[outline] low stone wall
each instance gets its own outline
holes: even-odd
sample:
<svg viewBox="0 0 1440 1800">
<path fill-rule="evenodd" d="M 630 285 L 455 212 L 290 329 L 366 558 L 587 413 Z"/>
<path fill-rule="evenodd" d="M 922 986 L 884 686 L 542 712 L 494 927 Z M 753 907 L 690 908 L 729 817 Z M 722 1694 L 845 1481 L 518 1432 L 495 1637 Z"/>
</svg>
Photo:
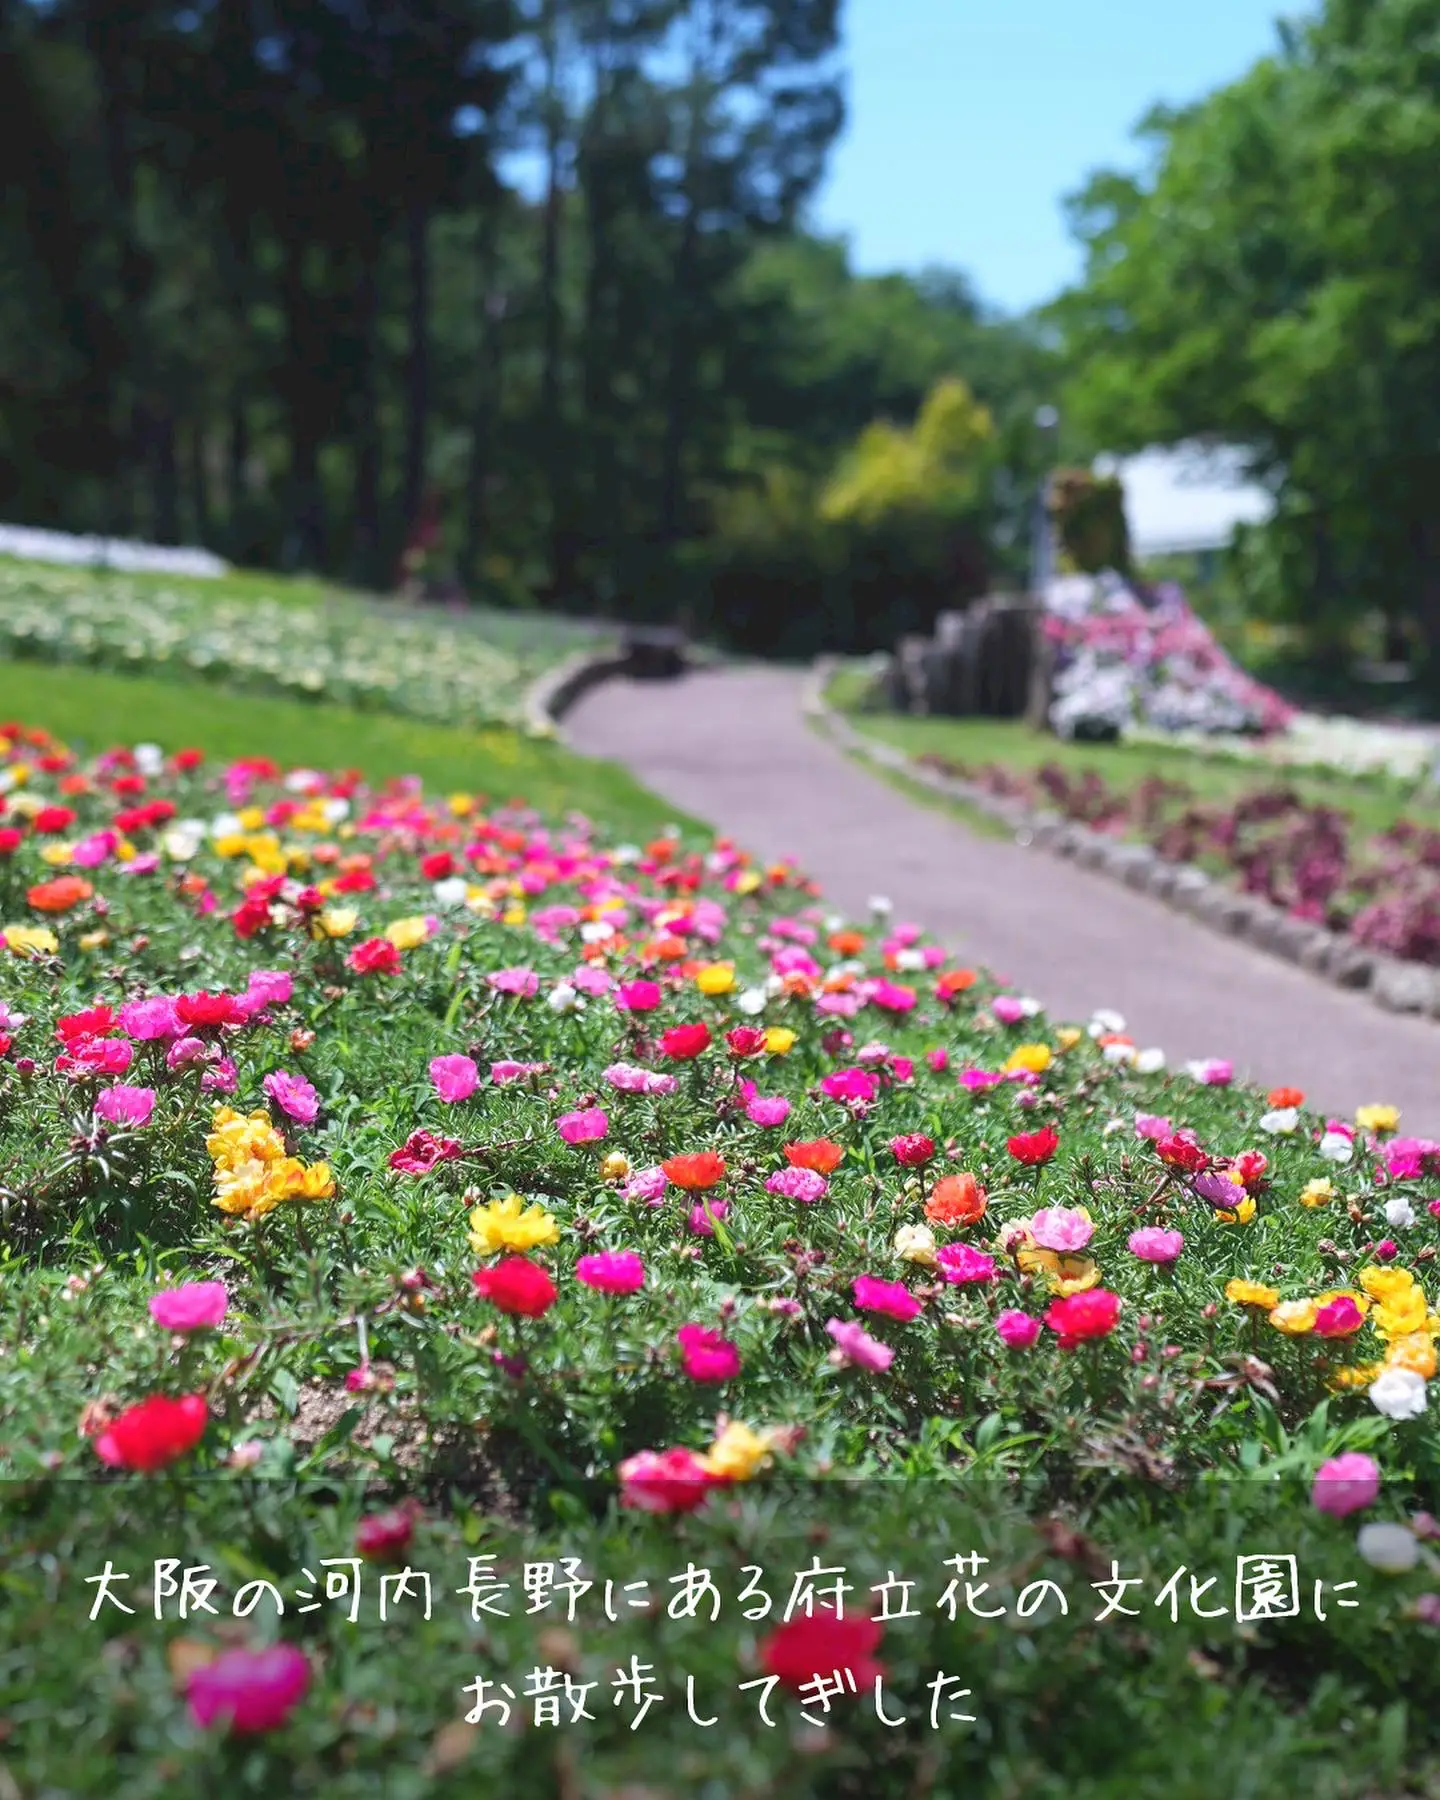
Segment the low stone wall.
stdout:
<svg viewBox="0 0 1440 1800">
<path fill-rule="evenodd" d="M 963 802 L 1009 828 L 1017 842 L 1069 860 L 1144 893 L 1218 932 L 1234 937 L 1348 989 L 1363 993 L 1385 1010 L 1440 1019 L 1440 969 L 1383 956 L 1323 927 L 1294 919 L 1262 899 L 1243 894 L 1192 865 L 1167 861 L 1147 846 L 1124 842 L 1064 819 L 1060 814 L 996 796 L 978 786 L 915 762 L 898 749 L 860 733 L 825 701 L 825 691 L 838 664 L 832 658 L 815 663 L 802 701 L 807 716 L 845 750 L 946 797 Z"/>
<path fill-rule="evenodd" d="M 524 708 L 526 728 L 531 735 L 564 739 L 559 724 L 565 713 L 590 689 L 625 672 L 629 667 L 629 658 L 615 649 L 581 652 L 546 672 L 532 684 L 525 697 Z"/>
</svg>

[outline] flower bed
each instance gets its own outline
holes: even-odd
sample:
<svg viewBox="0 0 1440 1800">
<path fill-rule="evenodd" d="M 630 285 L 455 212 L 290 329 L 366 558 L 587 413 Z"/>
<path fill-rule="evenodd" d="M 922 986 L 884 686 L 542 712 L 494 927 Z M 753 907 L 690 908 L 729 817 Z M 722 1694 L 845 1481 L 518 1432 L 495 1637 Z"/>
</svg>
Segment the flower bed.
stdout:
<svg viewBox="0 0 1440 1800">
<path fill-rule="evenodd" d="M 1078 774 L 1052 764 L 1024 773 L 994 763 L 971 768 L 930 753 L 919 760 L 928 766 L 960 777 L 997 796 L 1056 812 L 1095 831 L 1143 840 L 1168 861 L 1198 865 L 1234 878 L 1243 892 L 1263 898 L 1291 916 L 1345 934 L 1357 944 L 1405 960 L 1440 966 L 1440 830 L 1405 818 L 1358 843 L 1347 815 L 1333 807 L 1308 804 L 1293 790 L 1281 785 L 1254 791 L 1231 805 L 1201 800 L 1186 783 L 1152 776 L 1131 790 L 1118 789 L 1093 769 Z"/>
<path fill-rule="evenodd" d="M 1173 583 L 1158 587 L 1152 604 L 1116 575 L 1063 577 L 1053 583 L 1047 599 L 1046 633 L 1059 648 L 1050 715 L 1051 725 L 1061 737 L 1117 735 L 1137 726 L 1168 733 L 1273 735 L 1284 730 L 1296 714 L 1277 694 L 1251 678 L 1225 653 Z"/>
<path fill-rule="evenodd" d="M 876 909 L 861 927 L 832 916 L 792 867 L 757 865 L 728 843 L 605 846 L 582 820 L 559 827 L 398 784 L 141 750 L 78 765 L 60 746 L 6 726 L 0 1120 L 7 1255 L 0 1288 L 0 1471 L 29 1485 L 11 1538 L 1 1647 L 27 1670 L 9 1750 L 19 1780 L 64 1793 L 151 1791 L 232 1775 L 244 1792 L 429 1793 L 487 1778 L 520 1795 L 552 1793 L 582 1732 L 589 1778 L 738 1794 L 783 1781 L 797 1793 L 912 1793 L 933 1756 L 977 1780 L 1001 1758 L 1029 1792 L 1170 1794 L 1224 1693 L 1235 1719 L 1207 1765 L 1222 1787 L 1371 1769 L 1370 1731 L 1408 1697 L 1418 1746 L 1434 1751 L 1431 1522 L 1407 1516 L 1440 1474 L 1426 1407 L 1440 1321 L 1429 1306 L 1440 1146 L 1399 1136 L 1393 1108 L 1327 1122 L 1292 1092 L 1247 1092 L 1220 1060 L 1172 1073 L 1112 1015 L 1067 1028 Z M 1237 1630 L 1225 1609 L 1237 1550 L 1302 1558 L 1304 1610 Z M 1093 1622 L 1124 1566 L 1118 1627 Z M 425 1608 L 397 1570 L 435 1574 Z M 780 1571 L 813 1567 L 808 1607 Z M 1309 1697 L 1320 1663 L 1343 1702 Z M 1366 1721 L 1352 1747 L 1336 1718 Z"/>
<path fill-rule="evenodd" d="M 575 649 L 584 634 L 547 619 L 469 617 L 453 623 L 335 593 L 321 606 L 302 606 L 264 597 L 228 598 L 221 589 L 170 587 L 159 580 L 0 564 L 0 656 L 204 680 L 235 690 L 325 700 L 362 709 L 383 710 L 455 725 L 523 725 L 525 691 L 537 674 Z"/>
</svg>

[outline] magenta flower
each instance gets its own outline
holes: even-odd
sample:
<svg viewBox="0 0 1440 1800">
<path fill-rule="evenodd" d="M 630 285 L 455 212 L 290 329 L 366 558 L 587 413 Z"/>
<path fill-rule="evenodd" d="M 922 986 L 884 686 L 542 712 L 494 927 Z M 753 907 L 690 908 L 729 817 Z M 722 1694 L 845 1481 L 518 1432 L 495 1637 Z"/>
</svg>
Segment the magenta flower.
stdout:
<svg viewBox="0 0 1440 1800">
<path fill-rule="evenodd" d="M 749 1100 L 746 1106 L 746 1115 L 750 1122 L 760 1127 L 769 1128 L 784 1124 L 792 1109 L 790 1100 L 782 1096 L 771 1097 L 755 1096 Z"/>
<path fill-rule="evenodd" d="M 875 1372 L 886 1372 L 894 1359 L 895 1351 L 871 1336 L 858 1324 L 833 1318 L 826 1323 L 826 1329 L 846 1361 L 853 1365 Z"/>
<path fill-rule="evenodd" d="M 302 1077 L 293 1076 L 284 1071 L 276 1071 L 264 1077 L 263 1090 L 285 1114 L 299 1124 L 309 1125 L 314 1123 L 319 1111 L 319 1096 L 310 1082 Z"/>
<path fill-rule="evenodd" d="M 399 1172 L 416 1175 L 427 1174 L 442 1162 L 454 1160 L 463 1153 L 460 1141 L 448 1137 L 440 1138 L 422 1129 L 411 1134 L 404 1145 L 391 1153 L 388 1166 Z"/>
<path fill-rule="evenodd" d="M 498 1060 L 491 1063 L 490 1078 L 493 1085 L 504 1085 L 541 1072 L 547 1066 L 543 1063 L 527 1062 L 511 1060 Z"/>
<path fill-rule="evenodd" d="M 1317 1473 L 1312 1490 L 1312 1502 L 1318 1510 L 1340 1519 L 1371 1505 L 1379 1495 L 1381 1476 L 1379 1465 L 1369 1456 L 1360 1452 L 1346 1452 L 1324 1463 Z"/>
<path fill-rule="evenodd" d="M 630 1294 L 644 1287 L 645 1270 L 641 1255 L 630 1251 L 611 1251 L 591 1254 L 578 1258 L 575 1269 L 576 1278 L 585 1285 L 607 1294 Z"/>
<path fill-rule="evenodd" d="M 728 1201 L 711 1195 L 704 1200 L 698 1200 L 691 1206 L 687 1221 L 687 1227 L 692 1234 L 707 1237 L 714 1237 L 714 1221 L 723 1222 L 730 1209 Z"/>
<path fill-rule="evenodd" d="M 936 1254 L 937 1269 L 946 1281 L 959 1285 L 970 1285 L 988 1282 L 995 1278 L 997 1265 L 993 1257 L 968 1245 L 953 1242 L 939 1249 Z"/>
<path fill-rule="evenodd" d="M 129 1002 L 121 1006 L 118 1013 L 119 1026 L 126 1034 L 137 1041 L 155 1041 L 179 1036 L 183 1029 L 176 1013 L 174 1000 L 166 996 L 158 996 Z"/>
<path fill-rule="evenodd" d="M 991 1003 L 989 1009 L 993 1017 L 1001 1023 L 1007 1025 L 1015 1025 L 1028 1015 L 1024 1004 L 1015 997 L 1002 995 L 995 998 Z"/>
<path fill-rule="evenodd" d="M 201 1078 L 202 1091 L 211 1092 L 234 1093 L 238 1086 L 238 1070 L 232 1058 L 220 1056 L 213 1061 Z"/>
<path fill-rule="evenodd" d="M 208 1046 L 203 1040 L 192 1036 L 181 1036 L 171 1044 L 166 1055 L 167 1069 L 172 1073 L 184 1069 L 197 1067 L 205 1063 L 209 1054 Z"/>
<path fill-rule="evenodd" d="M 216 1328 L 224 1321 L 228 1308 L 228 1292 L 225 1282 L 218 1281 L 192 1282 L 159 1291 L 149 1300 L 149 1312 L 156 1323 L 166 1330 L 181 1332 Z"/>
<path fill-rule="evenodd" d="M 821 1090 L 827 1097 L 842 1101 L 873 1101 L 879 1090 L 879 1083 L 876 1077 L 864 1069 L 855 1068 L 831 1073 L 823 1078 L 820 1083 Z"/>
<path fill-rule="evenodd" d="M 593 1107 L 562 1114 L 556 1121 L 556 1129 L 564 1141 L 572 1146 L 601 1140 L 607 1135 L 609 1122 L 607 1114 L 600 1108 Z"/>
<path fill-rule="evenodd" d="M 441 1101 L 448 1104 L 463 1102 L 475 1092 L 479 1084 L 479 1069 L 471 1058 L 461 1055 L 442 1055 L 432 1059 L 429 1066 L 431 1080 Z"/>
<path fill-rule="evenodd" d="M 653 1011 L 661 1005 L 663 996 L 660 986 L 652 980 L 640 979 L 623 984 L 616 989 L 613 998 L 617 1009 L 638 1013 Z"/>
<path fill-rule="evenodd" d="M 1153 1141 L 1157 1141 L 1170 1135 L 1172 1131 L 1172 1121 L 1169 1116 L 1159 1115 L 1137 1114 L 1134 1121 L 1134 1128 L 1137 1138 Z"/>
<path fill-rule="evenodd" d="M 814 1170 L 801 1167 L 788 1167 L 772 1174 L 766 1181 L 765 1186 L 767 1191 L 807 1204 L 813 1204 L 828 1192 L 828 1182 L 825 1177 Z"/>
<path fill-rule="evenodd" d="M 697 1383 L 722 1383 L 735 1377 L 740 1372 L 741 1362 L 737 1347 L 718 1332 L 693 1323 L 682 1326 L 676 1335 L 685 1374 Z"/>
<path fill-rule="evenodd" d="M 975 1069 L 961 1071 L 957 1078 L 959 1084 L 971 1092 L 985 1091 L 1002 1084 L 1005 1078 L 999 1073 Z"/>
<path fill-rule="evenodd" d="M 1042 1333 L 1042 1322 L 1017 1309 L 1006 1309 L 999 1314 L 995 1322 L 996 1332 L 1008 1349 L 1017 1350 L 1031 1348 Z"/>
<path fill-rule="evenodd" d="M 570 976 L 570 984 L 580 992 L 590 996 L 598 996 L 608 991 L 612 985 L 612 978 L 606 970 L 590 964 L 583 964 Z"/>
<path fill-rule="evenodd" d="M 946 1072 L 949 1066 L 949 1052 L 943 1048 L 930 1049 L 926 1054 L 926 1061 L 932 1072 L 938 1074 Z"/>
<path fill-rule="evenodd" d="M 127 1128 L 138 1128 L 148 1123 L 153 1113 L 157 1097 L 154 1089 L 146 1087 L 117 1084 L 101 1091 L 95 1099 L 95 1114 L 110 1123 Z"/>
<path fill-rule="evenodd" d="M 184 1688 L 192 1719 L 204 1729 L 217 1724 L 237 1735 L 257 1734 L 282 1726 L 309 1690 L 312 1669 L 303 1651 L 293 1645 L 281 1643 L 259 1651 L 232 1649 L 190 1672 Z"/>
<path fill-rule="evenodd" d="M 855 1304 L 862 1311 L 873 1312 L 907 1322 L 918 1316 L 923 1309 L 922 1302 L 900 1282 L 886 1281 L 867 1274 L 855 1278 L 852 1284 L 852 1292 Z"/>
<path fill-rule="evenodd" d="M 259 970 L 251 973 L 247 983 L 247 995 L 262 1007 L 287 1004 L 293 996 L 294 980 L 292 974 L 286 971 Z"/>
<path fill-rule="evenodd" d="M 1131 1233 L 1127 1241 L 1130 1252 L 1141 1260 L 1156 1264 L 1166 1264 L 1175 1262 L 1182 1252 L 1184 1244 L 1183 1234 L 1177 1230 L 1169 1230 L 1154 1226 L 1140 1227 Z"/>
<path fill-rule="evenodd" d="M 1093 1223 L 1082 1213 L 1075 1209 L 1057 1207 L 1042 1209 L 1035 1214 L 1031 1222 L 1031 1234 L 1037 1246 L 1058 1253 L 1071 1253 L 1081 1250 L 1090 1242 L 1094 1230 Z"/>
</svg>

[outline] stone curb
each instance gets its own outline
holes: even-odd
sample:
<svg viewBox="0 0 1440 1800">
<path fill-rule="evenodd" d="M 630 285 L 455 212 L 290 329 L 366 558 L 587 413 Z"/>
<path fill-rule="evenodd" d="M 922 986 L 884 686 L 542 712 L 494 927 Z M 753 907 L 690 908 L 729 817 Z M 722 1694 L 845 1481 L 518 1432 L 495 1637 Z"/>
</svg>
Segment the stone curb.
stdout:
<svg viewBox="0 0 1440 1800">
<path fill-rule="evenodd" d="M 592 651 L 581 652 L 545 672 L 532 683 L 525 696 L 523 704 L 524 727 L 528 735 L 566 742 L 559 725 L 565 713 L 591 688 L 618 675 L 627 665 L 626 659 L 613 649 L 603 653 Z"/>
<path fill-rule="evenodd" d="M 1008 827 L 1018 844 L 1043 850 L 1123 883 L 1210 928 L 1298 966 L 1341 987 L 1363 993 L 1383 1010 L 1440 1019 L 1440 970 L 1371 952 L 1341 934 L 1292 918 L 1266 902 L 1242 894 L 1191 865 L 1166 862 L 1147 846 L 1123 843 L 1066 820 L 1053 811 L 1033 809 L 917 763 L 896 748 L 865 736 L 830 706 L 823 696 L 840 660 L 822 657 L 814 663 L 801 695 L 804 715 L 844 750 L 953 800 L 958 800 Z"/>
</svg>

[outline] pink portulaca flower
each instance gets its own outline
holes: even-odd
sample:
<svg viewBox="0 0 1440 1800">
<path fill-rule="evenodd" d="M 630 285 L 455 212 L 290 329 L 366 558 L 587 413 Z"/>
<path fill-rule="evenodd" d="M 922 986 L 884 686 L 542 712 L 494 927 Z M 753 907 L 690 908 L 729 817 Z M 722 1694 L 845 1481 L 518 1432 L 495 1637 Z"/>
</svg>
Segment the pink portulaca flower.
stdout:
<svg viewBox="0 0 1440 1800">
<path fill-rule="evenodd" d="M 864 1069 L 856 1068 L 831 1073 L 823 1078 L 820 1084 L 821 1091 L 828 1097 L 840 1101 L 873 1101 L 878 1093 L 879 1085 L 877 1078 Z"/>
<path fill-rule="evenodd" d="M 611 1294 L 629 1294 L 644 1287 L 645 1271 L 643 1260 L 638 1253 L 627 1251 L 611 1251 L 582 1256 L 576 1261 L 575 1274 L 580 1282 L 600 1292 Z"/>
<path fill-rule="evenodd" d="M 1042 1321 L 1016 1309 L 1006 1309 L 999 1314 L 995 1322 L 995 1329 L 1002 1342 L 1011 1350 L 1027 1349 L 1033 1346 L 1043 1330 Z"/>
<path fill-rule="evenodd" d="M 471 1058 L 461 1055 L 442 1055 L 432 1059 L 429 1065 L 431 1081 L 441 1101 L 447 1104 L 463 1102 L 475 1092 L 479 1084 L 479 1069 Z"/>
<path fill-rule="evenodd" d="M 696 1201 L 691 1207 L 687 1219 L 687 1228 L 694 1236 L 715 1237 L 715 1223 L 724 1221 L 730 1209 L 729 1202 L 709 1194 L 705 1199 Z"/>
<path fill-rule="evenodd" d="M 1184 1247 L 1184 1238 L 1181 1232 L 1153 1226 L 1139 1228 L 1130 1234 L 1127 1242 L 1130 1252 L 1141 1260 L 1155 1264 L 1170 1264 L 1178 1259 Z"/>
<path fill-rule="evenodd" d="M 284 1071 L 276 1071 L 267 1075 L 262 1085 L 265 1093 L 288 1117 L 300 1124 L 309 1125 L 315 1122 L 319 1109 L 319 1096 L 312 1084 L 302 1077 L 293 1076 Z"/>
<path fill-rule="evenodd" d="M 487 984 L 495 991 L 515 998 L 532 998 L 538 993 L 540 982 L 539 974 L 533 969 L 526 967 L 515 967 L 490 972 L 487 976 Z"/>
<path fill-rule="evenodd" d="M 824 1176 L 813 1170 L 801 1167 L 789 1167 L 773 1173 L 765 1183 L 767 1191 L 807 1204 L 813 1204 L 828 1192 L 828 1182 Z"/>
<path fill-rule="evenodd" d="M 656 1165 L 633 1173 L 621 1189 L 622 1196 L 628 1200 L 636 1200 L 655 1205 L 662 1203 L 669 1180 L 662 1167 Z"/>
<path fill-rule="evenodd" d="M 166 996 L 158 996 L 129 1002 L 119 1008 L 118 1018 L 121 1029 L 135 1041 L 155 1041 L 179 1037 L 183 1029 L 177 1016 L 173 999 Z"/>
<path fill-rule="evenodd" d="M 926 1054 L 926 1060 L 931 1072 L 938 1074 L 945 1073 L 949 1066 L 949 1052 L 943 1048 L 930 1049 Z"/>
<path fill-rule="evenodd" d="M 989 1010 L 994 1018 L 1004 1025 L 1015 1025 L 1027 1016 L 1027 1010 L 1023 1002 L 1016 997 L 1003 995 L 997 997 L 991 1002 Z"/>
<path fill-rule="evenodd" d="M 957 1078 L 960 1085 L 973 1092 L 982 1092 L 1001 1085 L 1005 1078 L 1002 1074 L 978 1069 L 968 1069 L 959 1073 Z"/>
<path fill-rule="evenodd" d="M 570 976 L 570 985 L 583 994 L 594 997 L 601 995 L 609 991 L 613 984 L 612 978 L 606 970 L 591 964 L 583 964 Z"/>
<path fill-rule="evenodd" d="M 1157 1142 L 1172 1134 L 1172 1121 L 1170 1117 L 1162 1115 L 1136 1114 L 1134 1125 L 1136 1138 Z"/>
<path fill-rule="evenodd" d="M 646 979 L 639 979 L 622 984 L 614 991 L 613 1002 L 619 1010 L 639 1013 L 653 1011 L 661 1005 L 663 996 L 659 983 Z"/>
<path fill-rule="evenodd" d="M 216 1281 L 186 1283 L 157 1292 L 149 1301 L 149 1312 L 156 1323 L 166 1330 L 180 1332 L 217 1328 L 225 1319 L 228 1309 L 228 1292 L 225 1282 Z"/>
<path fill-rule="evenodd" d="M 792 1107 L 790 1100 L 782 1096 L 768 1097 L 758 1095 L 749 1099 L 746 1105 L 746 1117 L 751 1123 L 764 1129 L 783 1125 L 789 1117 Z"/>
<path fill-rule="evenodd" d="M 1082 1250 L 1090 1241 L 1094 1230 L 1093 1223 L 1078 1210 L 1062 1207 L 1042 1209 L 1035 1214 L 1031 1222 L 1031 1233 L 1038 1247 L 1063 1254 Z"/>
<path fill-rule="evenodd" d="M 873 1337 L 857 1324 L 833 1318 L 826 1323 L 826 1331 L 836 1344 L 843 1359 L 851 1365 L 879 1373 L 887 1372 L 894 1359 L 894 1350 Z"/>
<path fill-rule="evenodd" d="M 108 1122 L 124 1128 L 139 1128 L 148 1123 L 153 1114 L 157 1096 L 155 1090 L 146 1087 L 117 1084 L 100 1092 L 95 1099 L 95 1114 Z"/>
<path fill-rule="evenodd" d="M 504 1059 L 491 1062 L 490 1078 L 493 1085 L 505 1085 L 542 1072 L 546 1066 L 544 1063 L 526 1062 Z"/>
<path fill-rule="evenodd" d="M 563 1114 L 556 1121 L 556 1129 L 565 1142 L 573 1146 L 599 1141 L 607 1135 L 609 1123 L 608 1116 L 601 1108 L 591 1107 Z"/>
<path fill-rule="evenodd" d="M 1312 1489 L 1312 1502 L 1318 1510 L 1338 1518 L 1343 1518 L 1372 1504 L 1378 1496 L 1381 1483 L 1381 1470 L 1373 1458 L 1361 1452 L 1346 1452 L 1324 1463 L 1318 1471 Z"/>
</svg>

